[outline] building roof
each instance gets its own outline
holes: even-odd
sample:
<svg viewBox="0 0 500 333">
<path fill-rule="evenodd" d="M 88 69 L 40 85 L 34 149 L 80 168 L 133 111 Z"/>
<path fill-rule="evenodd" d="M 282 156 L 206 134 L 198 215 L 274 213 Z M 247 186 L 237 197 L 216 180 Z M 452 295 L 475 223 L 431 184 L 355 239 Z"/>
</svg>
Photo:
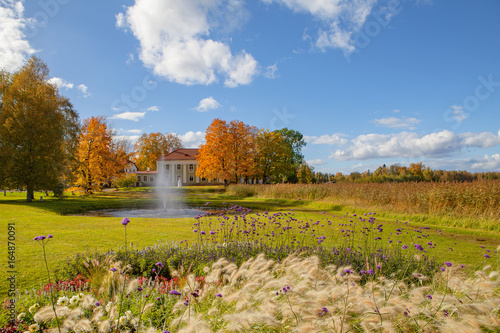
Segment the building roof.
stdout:
<svg viewBox="0 0 500 333">
<path fill-rule="evenodd" d="M 197 148 L 192 149 L 188 148 L 181 148 L 176 150 L 157 160 L 158 161 L 162 161 L 183 160 L 196 160 L 196 155 L 199 153 Z"/>
</svg>

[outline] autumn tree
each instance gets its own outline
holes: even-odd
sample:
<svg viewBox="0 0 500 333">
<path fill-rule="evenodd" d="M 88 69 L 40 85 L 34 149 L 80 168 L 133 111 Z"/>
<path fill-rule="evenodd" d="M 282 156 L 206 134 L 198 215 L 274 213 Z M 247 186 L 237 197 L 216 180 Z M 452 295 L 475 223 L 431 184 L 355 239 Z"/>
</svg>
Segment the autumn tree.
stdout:
<svg viewBox="0 0 500 333">
<path fill-rule="evenodd" d="M 178 149 L 182 147 L 182 143 L 178 136 L 173 134 L 151 133 L 148 134 L 144 133 L 139 139 L 135 145 L 136 157 L 134 161 L 140 170 L 146 170 L 149 166 L 150 170 L 157 170 L 156 160 L 167 154 L 171 151 Z"/>
<path fill-rule="evenodd" d="M 71 160 L 78 135 L 78 115 L 69 100 L 59 95 L 57 87 L 48 83 L 49 73 L 48 67 L 39 58 L 31 57 L 25 65 L 13 74 L 2 72 L 0 78 L 0 157 L 3 171 L 0 175 L 0 183 L 10 187 L 27 188 L 27 201 L 31 202 L 35 190 L 50 190 L 62 195 L 62 182 Z"/>
<path fill-rule="evenodd" d="M 256 139 L 255 170 L 255 176 L 260 179 L 265 183 L 282 181 L 281 180 L 282 175 L 289 174 L 292 169 L 292 165 L 288 161 L 291 154 L 291 150 L 290 146 L 286 144 L 282 135 L 278 132 L 265 129 L 261 129 L 258 133 Z"/>
<path fill-rule="evenodd" d="M 229 164 L 229 155 L 228 126 L 226 121 L 217 118 L 213 120 L 209 127 L 207 129 L 205 137 L 205 144 L 201 144 L 197 157 L 199 165 L 196 171 L 197 177 L 216 178 L 224 179 L 225 184 L 230 179 L 231 175 Z"/>
<path fill-rule="evenodd" d="M 226 144 L 228 147 L 228 171 L 232 176 L 237 184 L 242 177 L 248 178 L 253 175 L 254 171 L 255 140 L 257 131 L 257 129 L 242 122 L 237 120 L 233 120 L 228 125 Z"/>
<path fill-rule="evenodd" d="M 105 121 L 104 117 L 92 117 L 84 120 L 78 142 L 77 156 L 78 164 L 76 172 L 77 184 L 85 189 L 86 194 L 101 190 L 104 184 L 110 185 L 113 178 L 117 176 L 121 172 L 128 161 L 128 157 L 124 148 L 115 142 L 113 142 L 112 130 L 108 126 Z"/>
<path fill-rule="evenodd" d="M 314 168 L 310 166 L 306 163 L 304 161 L 298 168 L 297 174 L 298 182 L 303 184 L 312 183 L 314 179 L 314 175 L 313 174 Z"/>
</svg>

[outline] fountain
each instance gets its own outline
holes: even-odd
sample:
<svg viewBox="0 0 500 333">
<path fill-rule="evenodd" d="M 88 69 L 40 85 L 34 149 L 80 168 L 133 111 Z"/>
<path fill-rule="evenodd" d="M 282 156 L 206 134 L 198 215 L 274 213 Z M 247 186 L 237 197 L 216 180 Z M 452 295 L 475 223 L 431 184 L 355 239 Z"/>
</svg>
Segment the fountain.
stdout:
<svg viewBox="0 0 500 333">
<path fill-rule="evenodd" d="M 152 218 L 171 218 L 194 217 L 204 213 L 199 209 L 186 207 L 182 201 L 182 184 L 181 179 L 178 179 L 177 184 L 165 171 L 160 169 L 157 173 L 155 180 L 155 187 L 154 191 L 157 198 L 157 206 L 153 209 L 140 209 L 110 210 L 99 212 L 91 212 L 95 215 L 97 214 L 107 216 L 135 218 L 139 217 Z"/>
</svg>

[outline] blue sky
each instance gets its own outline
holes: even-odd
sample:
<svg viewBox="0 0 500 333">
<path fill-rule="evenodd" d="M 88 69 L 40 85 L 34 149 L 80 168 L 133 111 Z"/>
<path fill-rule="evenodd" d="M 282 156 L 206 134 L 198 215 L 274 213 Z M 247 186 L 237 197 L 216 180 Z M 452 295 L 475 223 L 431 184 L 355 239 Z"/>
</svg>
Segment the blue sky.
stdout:
<svg viewBox="0 0 500 333">
<path fill-rule="evenodd" d="M 430 1 L 324 0 L 146 0 L 107 1 L 47 0 L 33 1 L 0 0 L 0 66 L 12 72 L 33 54 L 48 64 L 53 83 L 58 85 L 62 94 L 70 98 L 82 120 L 92 116 L 106 116 L 119 135 L 134 141 L 140 134 L 153 132 L 178 133 L 186 147 L 195 147 L 203 142 L 204 132 L 214 118 L 229 120 L 237 119 L 259 128 L 277 129 L 285 126 L 300 132 L 306 137 L 305 158 L 318 172 L 345 172 L 373 170 L 383 164 L 422 162 L 436 169 L 480 171 L 500 171 L 500 2 L 495 0 L 475 1 L 453 0 Z"/>
</svg>

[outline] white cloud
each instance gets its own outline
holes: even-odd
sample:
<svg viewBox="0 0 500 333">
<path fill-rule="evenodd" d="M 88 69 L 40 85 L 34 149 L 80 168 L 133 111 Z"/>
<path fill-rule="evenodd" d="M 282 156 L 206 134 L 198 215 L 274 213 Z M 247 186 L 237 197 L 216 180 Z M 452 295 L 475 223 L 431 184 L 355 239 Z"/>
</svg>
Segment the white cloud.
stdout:
<svg viewBox="0 0 500 333">
<path fill-rule="evenodd" d="M 184 147 L 187 148 L 198 148 L 202 144 L 205 142 L 205 133 L 200 131 L 195 132 L 191 131 L 189 131 L 183 135 L 177 135 L 181 140 Z"/>
<path fill-rule="evenodd" d="M 156 112 L 154 111 L 159 111 L 159 107 L 157 106 L 152 106 L 148 108 L 147 111 L 151 111 Z"/>
<path fill-rule="evenodd" d="M 497 134 L 489 132 L 483 132 L 479 133 L 469 132 L 464 133 L 461 135 L 464 145 L 470 147 L 489 148 L 500 144 L 500 129 Z"/>
<path fill-rule="evenodd" d="M 325 165 L 326 163 L 327 162 L 323 159 L 312 159 L 314 160 L 310 160 L 306 161 L 307 164 L 313 166 L 321 165 Z"/>
<path fill-rule="evenodd" d="M 81 84 L 77 86 L 77 89 L 80 90 L 85 98 L 89 97 L 91 95 L 88 91 L 88 87 L 86 85 L 82 84 Z"/>
<path fill-rule="evenodd" d="M 31 46 L 27 40 L 23 31 L 26 27 L 28 20 L 24 16 L 24 10 L 23 1 L 7 0 L 5 1 L 1 1 L 0 10 L 0 69 L 4 69 L 9 72 L 13 72 L 23 65 L 28 57 L 32 55 L 36 52 Z"/>
<path fill-rule="evenodd" d="M 170 81 L 186 85 L 201 84 L 207 85 L 218 81 L 219 77 L 225 78 L 224 84 L 229 87 L 235 87 L 242 84 L 249 84 L 257 73 L 257 61 L 249 54 L 244 51 L 234 56 L 228 45 L 222 42 L 207 38 L 211 32 L 220 27 L 233 27 L 241 23 L 245 11 L 242 0 L 187 0 L 183 1 L 169 0 L 136 0 L 134 5 L 127 8 L 125 14 L 121 13 L 116 16 L 116 26 L 122 28 L 129 28 L 140 43 L 140 59 L 147 67 L 152 68 L 154 72 Z"/>
<path fill-rule="evenodd" d="M 219 108 L 220 106 L 221 108 L 221 104 L 216 101 L 213 97 L 207 97 L 209 98 L 202 99 L 199 103 L 199 105 L 194 109 L 200 112 L 205 112 L 209 110 L 214 110 Z"/>
<path fill-rule="evenodd" d="M 130 129 L 132 130 L 127 130 L 124 132 L 134 134 L 138 134 L 142 133 L 142 130 L 138 129 Z"/>
<path fill-rule="evenodd" d="M 377 0 L 336 1 L 326 0 L 262 0 L 267 3 L 278 3 L 286 6 L 296 12 L 303 12 L 308 13 L 323 22 L 324 27 L 319 29 L 318 33 L 318 37 L 315 43 L 317 47 L 323 50 L 327 48 L 339 48 L 348 53 L 355 51 L 355 43 L 352 36 L 360 31 Z M 386 20 L 391 19 L 387 15 Z"/>
<path fill-rule="evenodd" d="M 63 88 L 67 90 L 72 89 L 74 86 L 74 84 L 66 81 L 58 77 L 53 77 L 47 81 L 48 83 L 53 84 L 59 89 Z"/>
<path fill-rule="evenodd" d="M 371 121 L 377 125 L 392 128 L 404 128 L 415 129 L 414 125 L 420 123 L 420 120 L 415 118 L 406 118 L 386 117 L 388 118 L 373 119 L 375 120 Z"/>
<path fill-rule="evenodd" d="M 332 135 L 312 136 L 304 136 L 304 140 L 308 143 L 313 144 L 317 144 L 336 145 L 344 145 L 348 143 L 348 140 L 344 138 L 346 136 L 343 134 L 332 134 Z"/>
<path fill-rule="evenodd" d="M 126 140 L 130 141 L 131 144 L 133 144 L 139 140 L 140 136 L 136 135 L 131 136 L 117 135 L 113 137 L 115 138 L 113 139 L 120 140 Z"/>
<path fill-rule="evenodd" d="M 365 160 L 379 158 L 388 158 L 433 157 L 448 156 L 451 154 L 460 152 L 464 148 L 488 148 L 500 144 L 500 132 L 496 134 L 488 132 L 476 133 L 471 132 L 456 134 L 447 130 L 424 135 L 420 135 L 413 132 L 403 132 L 395 134 L 373 134 L 361 135 L 351 140 L 351 145 L 345 149 L 339 149 L 330 155 L 330 158 L 343 161 L 352 160 Z"/>
<path fill-rule="evenodd" d="M 109 118 L 112 119 L 116 119 L 129 120 L 137 122 L 140 119 L 144 118 L 146 112 L 125 112 L 117 114 L 116 114 Z"/>
<path fill-rule="evenodd" d="M 58 77 L 54 77 L 50 79 L 47 82 L 55 85 L 58 89 L 62 89 L 69 90 L 74 88 L 74 84 L 63 79 Z M 90 96 L 91 94 L 92 93 L 88 92 L 88 88 L 85 84 L 81 84 L 76 87 L 82 94 L 84 98 L 86 98 Z"/>
<path fill-rule="evenodd" d="M 456 106 L 454 105 L 449 107 L 452 109 L 450 112 L 451 117 L 457 122 L 461 122 L 468 118 L 469 116 L 470 115 L 466 113 L 463 106 Z"/>
<path fill-rule="evenodd" d="M 269 79 L 275 79 L 277 76 L 278 67 L 277 69 L 277 63 L 274 64 L 269 66 L 268 66 L 265 73 L 263 74 L 264 76 L 265 77 Z"/>
<path fill-rule="evenodd" d="M 500 171 L 500 154 L 495 154 L 491 156 L 485 154 L 484 158 L 472 164 L 472 168 L 478 169 L 486 171 L 496 171 L 496 172 Z"/>
</svg>

